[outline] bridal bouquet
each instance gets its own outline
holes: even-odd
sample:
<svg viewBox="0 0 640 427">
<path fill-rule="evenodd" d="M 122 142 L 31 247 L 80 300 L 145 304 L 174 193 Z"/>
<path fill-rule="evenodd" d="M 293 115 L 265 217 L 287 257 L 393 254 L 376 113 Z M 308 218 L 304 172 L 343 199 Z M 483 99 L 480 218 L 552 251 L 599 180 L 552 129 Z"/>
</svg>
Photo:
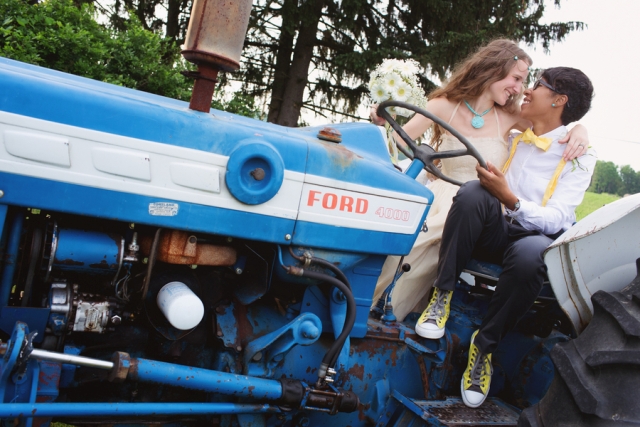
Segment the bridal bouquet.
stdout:
<svg viewBox="0 0 640 427">
<path fill-rule="evenodd" d="M 419 67 L 416 61 L 409 59 L 405 60 L 387 59 L 382 62 L 372 73 L 368 86 L 371 98 L 374 103 L 380 103 L 388 100 L 401 101 L 409 103 L 422 108 L 426 107 L 426 98 L 423 91 L 418 84 L 417 75 L 419 71 Z M 386 124 L 388 144 L 393 163 L 397 163 L 398 156 L 397 147 L 393 142 L 391 136 L 392 130 L 388 124 Z M 392 107 L 387 110 L 394 116 L 409 117 L 414 114 L 412 111 L 398 107 Z"/>
</svg>

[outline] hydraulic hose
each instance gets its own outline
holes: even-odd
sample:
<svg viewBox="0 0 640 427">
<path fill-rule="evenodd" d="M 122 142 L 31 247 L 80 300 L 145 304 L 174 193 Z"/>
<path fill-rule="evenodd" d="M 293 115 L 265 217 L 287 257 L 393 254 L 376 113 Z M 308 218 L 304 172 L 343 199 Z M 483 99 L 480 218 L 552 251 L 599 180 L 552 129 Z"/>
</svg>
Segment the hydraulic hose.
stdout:
<svg viewBox="0 0 640 427">
<path fill-rule="evenodd" d="M 336 278 L 326 274 L 307 270 L 303 270 L 302 277 L 323 281 L 339 289 L 347 297 L 347 310 L 345 322 L 343 329 L 341 333 L 324 356 L 321 366 L 332 367 L 337 359 L 338 355 L 351 331 L 355 323 L 356 317 L 356 306 L 355 299 L 349 287 L 344 283 Z M 326 369 L 319 369 L 319 378 L 323 378 L 326 374 Z"/>
<path fill-rule="evenodd" d="M 319 265 L 324 267 L 328 269 L 334 273 L 338 279 L 344 283 L 349 289 L 349 293 L 344 293 L 347 299 L 351 298 L 354 299 L 350 284 L 345 274 L 336 266 L 332 263 L 326 260 L 319 258 L 311 257 L 311 263 Z M 344 344 L 344 341 L 337 349 L 334 354 L 329 365 L 331 367 L 335 366 L 341 350 Z M 351 331 L 349 329 L 349 334 Z M 355 299 L 354 302 L 355 305 Z M 345 339 L 346 342 L 346 336 Z"/>
<path fill-rule="evenodd" d="M 290 274 L 294 274 L 313 279 L 324 281 L 338 288 L 345 296 L 347 300 L 347 310 L 345 322 L 343 329 L 341 333 L 325 355 L 318 371 L 318 376 L 320 380 L 326 376 L 327 368 L 332 367 L 336 364 L 338 358 L 341 350 L 355 323 L 356 313 L 356 308 L 355 299 L 351 290 L 350 284 L 345 274 L 336 266 L 332 263 L 321 258 L 297 255 L 291 246 L 289 250 L 292 257 L 307 266 L 311 264 L 316 264 L 329 270 L 337 277 L 333 277 L 328 274 L 310 271 L 299 267 L 288 267 L 281 263 L 282 267 Z"/>
<path fill-rule="evenodd" d="M 311 257 L 311 264 L 317 264 L 330 270 L 336 275 L 337 279 L 346 284 L 349 289 L 351 289 L 350 283 L 344 273 L 336 266 L 332 263 L 323 259 L 319 258 Z"/>
</svg>

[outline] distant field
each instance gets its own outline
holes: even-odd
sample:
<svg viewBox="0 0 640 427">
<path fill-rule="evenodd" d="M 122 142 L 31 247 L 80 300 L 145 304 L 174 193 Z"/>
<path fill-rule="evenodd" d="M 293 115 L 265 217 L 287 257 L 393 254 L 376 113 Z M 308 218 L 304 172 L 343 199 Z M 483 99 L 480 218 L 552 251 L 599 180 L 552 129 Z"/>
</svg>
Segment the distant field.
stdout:
<svg viewBox="0 0 640 427">
<path fill-rule="evenodd" d="M 582 203 L 576 208 L 576 216 L 578 221 L 583 218 L 590 213 L 607 204 L 619 199 L 620 196 L 604 193 L 595 193 L 587 192 Z"/>
</svg>

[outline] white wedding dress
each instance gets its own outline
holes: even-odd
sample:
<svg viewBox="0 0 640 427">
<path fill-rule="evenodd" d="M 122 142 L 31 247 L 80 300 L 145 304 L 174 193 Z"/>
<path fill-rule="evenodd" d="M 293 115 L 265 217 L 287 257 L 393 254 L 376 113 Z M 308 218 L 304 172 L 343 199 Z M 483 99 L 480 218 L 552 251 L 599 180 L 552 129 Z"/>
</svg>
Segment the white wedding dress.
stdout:
<svg viewBox="0 0 640 427">
<path fill-rule="evenodd" d="M 397 282 L 392 294 L 392 303 L 396 317 L 400 322 L 412 311 L 421 312 L 427 306 L 430 290 L 436 277 L 439 251 L 444 224 L 454 197 L 460 187 L 439 179 L 430 183 L 429 187 L 434 194 L 434 200 L 427 217 L 427 232 L 420 232 L 409 255 L 405 256 L 403 263 L 409 263 L 412 267 Z M 497 112 L 493 109 L 498 126 L 498 135 L 494 138 L 467 138 L 476 148 L 484 159 L 501 169 L 508 157 L 508 144 L 502 138 Z M 461 182 L 477 179 L 476 165 L 478 161 L 470 155 L 442 160 L 442 173 Z M 391 282 L 397 269 L 400 256 L 389 256 L 386 260 L 376 286 L 373 301 L 374 305 Z M 458 139 L 446 133 L 442 138 L 439 151 L 457 150 L 465 147 Z M 454 110 L 449 122 L 453 119 L 460 104 Z"/>
</svg>

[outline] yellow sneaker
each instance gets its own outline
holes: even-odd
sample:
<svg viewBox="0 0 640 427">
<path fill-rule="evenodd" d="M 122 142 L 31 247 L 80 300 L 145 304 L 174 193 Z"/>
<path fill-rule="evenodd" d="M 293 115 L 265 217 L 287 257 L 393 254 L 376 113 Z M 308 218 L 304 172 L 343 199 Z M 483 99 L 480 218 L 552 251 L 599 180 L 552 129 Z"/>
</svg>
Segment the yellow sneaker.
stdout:
<svg viewBox="0 0 640 427">
<path fill-rule="evenodd" d="M 430 301 L 427 307 L 416 323 L 415 330 L 418 335 L 425 338 L 434 339 L 439 339 L 444 335 L 445 325 L 450 313 L 450 302 L 454 291 L 442 290 L 434 287 L 434 292 Z"/>
<path fill-rule="evenodd" d="M 479 351 L 478 347 L 474 344 L 474 340 L 478 332 L 477 330 L 472 336 L 469 352 L 468 364 L 461 381 L 461 392 L 462 398 L 466 406 L 474 408 L 479 407 L 485 400 L 488 394 L 490 388 L 491 378 L 493 371 L 491 361 L 491 354 L 485 354 Z"/>
</svg>

